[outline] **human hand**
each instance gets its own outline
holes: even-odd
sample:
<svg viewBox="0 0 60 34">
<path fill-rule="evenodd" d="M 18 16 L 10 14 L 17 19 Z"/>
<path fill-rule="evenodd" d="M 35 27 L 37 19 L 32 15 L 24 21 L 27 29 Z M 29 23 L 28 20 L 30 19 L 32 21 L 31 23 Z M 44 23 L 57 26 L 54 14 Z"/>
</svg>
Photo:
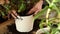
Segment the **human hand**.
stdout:
<svg viewBox="0 0 60 34">
<path fill-rule="evenodd" d="M 10 19 L 10 14 L 15 20 L 17 18 L 18 14 L 17 15 L 16 10 L 10 10 L 8 13 L 8 19 Z"/>
<path fill-rule="evenodd" d="M 36 14 L 42 9 L 43 1 L 44 0 L 40 0 L 31 10 L 27 13 L 27 15 L 30 14 L 34 13 L 35 14 Z M 18 16 L 18 15 L 15 10 L 11 10 L 11 13 L 10 13 L 14 19 L 15 18 Z"/>
<path fill-rule="evenodd" d="M 7 5 L 9 2 L 9 0 L 0 0 L 0 4 L 3 5 L 6 3 Z"/>
<path fill-rule="evenodd" d="M 4 0 L 0 0 L 0 4 L 4 4 L 6 2 Z"/>
<path fill-rule="evenodd" d="M 40 0 L 29 12 L 26 14 L 32 14 L 32 13 L 36 14 L 40 11 L 41 11 L 43 3 L 43 0 Z"/>
</svg>

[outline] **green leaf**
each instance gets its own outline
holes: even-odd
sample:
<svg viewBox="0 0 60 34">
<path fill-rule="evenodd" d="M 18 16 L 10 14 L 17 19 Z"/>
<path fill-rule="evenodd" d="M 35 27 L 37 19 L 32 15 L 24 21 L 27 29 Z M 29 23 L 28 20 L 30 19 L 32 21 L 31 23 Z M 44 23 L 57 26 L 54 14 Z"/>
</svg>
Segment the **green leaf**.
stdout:
<svg viewBox="0 0 60 34">
<path fill-rule="evenodd" d="M 48 7 L 47 5 L 45 8 L 40 11 L 39 10 L 39 14 L 38 12 L 34 17 L 34 20 L 38 18 L 40 16 L 46 12 L 48 11 L 45 11 L 49 8 Z"/>
<path fill-rule="evenodd" d="M 49 32 L 45 32 L 45 34 L 51 34 Z"/>
<path fill-rule="evenodd" d="M 46 19 L 42 19 L 42 20 L 39 25 L 40 28 L 43 28 L 43 25 L 41 24 L 45 23 L 44 20 Z"/>
<path fill-rule="evenodd" d="M 53 0 L 53 2 L 54 2 L 57 3 L 55 2 L 60 2 L 60 0 Z"/>
<path fill-rule="evenodd" d="M 51 34 L 55 34 L 58 30 L 57 28 L 51 28 Z"/>
<path fill-rule="evenodd" d="M 4 5 L 4 9 L 5 7 L 8 12 L 11 6 L 9 5 Z"/>
<path fill-rule="evenodd" d="M 24 3 L 23 2 L 19 8 L 18 13 L 26 9 L 26 7 Z"/>
<path fill-rule="evenodd" d="M 49 4 L 52 3 L 48 0 L 45 1 Z"/>
<path fill-rule="evenodd" d="M 2 16 L 5 16 L 4 12 L 1 12 Z"/>
<path fill-rule="evenodd" d="M 58 29 L 60 30 L 60 22 L 58 25 Z"/>
</svg>

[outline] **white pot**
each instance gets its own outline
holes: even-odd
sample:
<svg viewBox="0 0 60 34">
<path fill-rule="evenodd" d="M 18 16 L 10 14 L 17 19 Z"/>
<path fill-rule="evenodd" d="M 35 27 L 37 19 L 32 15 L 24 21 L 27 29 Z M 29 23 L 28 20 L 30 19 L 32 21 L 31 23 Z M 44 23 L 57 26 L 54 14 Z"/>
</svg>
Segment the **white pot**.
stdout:
<svg viewBox="0 0 60 34">
<path fill-rule="evenodd" d="M 16 29 L 17 29 L 17 31 L 19 31 L 19 32 L 28 32 L 31 31 L 33 29 L 33 24 L 34 24 L 34 18 L 33 18 L 33 15 L 30 15 L 30 16 L 20 16 L 21 18 L 20 19 L 15 19 Z M 21 19 L 22 18 L 22 19 Z"/>
<path fill-rule="evenodd" d="M 43 33 L 51 31 L 50 30 L 50 28 L 46 27 L 48 28 L 44 28 L 37 30 L 36 34 L 42 34 Z"/>
</svg>

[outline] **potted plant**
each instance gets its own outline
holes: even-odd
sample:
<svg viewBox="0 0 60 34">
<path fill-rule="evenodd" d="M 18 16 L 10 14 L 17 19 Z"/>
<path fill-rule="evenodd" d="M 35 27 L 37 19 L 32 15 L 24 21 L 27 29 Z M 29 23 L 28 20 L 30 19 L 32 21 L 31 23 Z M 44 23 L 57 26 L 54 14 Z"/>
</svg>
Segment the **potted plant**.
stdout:
<svg viewBox="0 0 60 34">
<path fill-rule="evenodd" d="M 19 14 L 18 17 L 17 15 L 18 19 L 15 19 L 15 22 L 17 31 L 22 32 L 30 32 L 33 28 L 34 23 L 34 19 L 33 14 L 28 15 L 24 15 L 27 13 L 26 12 L 25 13 L 23 12 L 21 17 L 21 13 L 19 17 Z M 21 12 L 22 9 L 24 9 L 24 3 L 23 2 L 25 1 L 22 1 L 22 3 L 18 11 L 19 12 Z M 29 4 L 29 0 L 27 3 Z M 28 8 L 27 6 L 26 10 Z"/>
<path fill-rule="evenodd" d="M 2 17 L 4 17 L 5 16 L 9 18 L 10 17 L 9 12 L 11 12 L 11 10 L 10 9 L 14 8 L 15 9 L 14 6 L 15 6 L 15 4 L 17 4 L 18 10 L 17 11 L 19 13 L 21 12 L 20 16 L 17 16 L 17 18 L 15 19 L 16 29 L 17 29 L 17 31 L 19 31 L 19 32 L 28 32 L 31 31 L 33 29 L 33 23 L 34 23 L 33 15 L 29 15 L 27 16 L 27 15 L 25 15 L 25 13 L 23 13 L 24 10 L 26 12 L 25 10 L 28 9 L 26 8 L 26 4 L 27 2 L 24 1 L 24 0 L 19 0 L 18 4 L 17 3 L 15 3 L 16 0 L 11 0 L 11 3 L 8 4 L 1 5 L 3 8 L 5 8 L 5 12 L 0 10 L 0 13 L 2 13 L 0 15 L 2 14 Z M 22 14 L 23 16 L 21 16 Z M 30 4 L 30 3 L 27 3 Z M 18 19 L 17 19 L 18 18 Z"/>
<path fill-rule="evenodd" d="M 33 14 L 27 15 L 25 14 L 29 12 L 27 12 L 29 10 L 27 6 L 26 7 L 25 3 L 29 4 L 32 3 L 30 1 L 24 2 L 23 0 L 19 1 L 22 2 L 20 6 L 18 6 L 19 8 L 18 9 L 18 13 L 21 13 L 19 17 L 19 14 L 15 20 L 16 27 L 17 31 L 22 32 L 28 32 L 32 31 L 34 23 L 34 19 Z M 26 10 L 27 10 L 27 11 L 23 11 Z M 29 3 L 29 2 L 30 2 L 31 3 Z M 31 7 L 31 6 L 30 5 L 30 7 Z M 17 18 L 18 18 L 18 19 L 17 20 Z"/>
<path fill-rule="evenodd" d="M 28 3 L 31 1 L 27 2 L 23 1 L 24 0 L 19 0 L 18 3 L 18 7 L 17 5 L 18 9 L 17 12 L 20 13 L 21 13 L 19 17 L 19 14 L 15 20 L 16 27 L 17 31 L 22 32 L 28 32 L 32 30 L 33 29 L 34 19 L 32 14 L 30 15 L 26 15 L 25 13 L 27 12 L 23 13 L 20 12 L 24 12 L 26 8 L 25 2 L 26 3 L 30 4 Z M 1 5 L 6 9 L 6 13 L 8 16 L 9 17 L 8 13 L 9 15 L 9 11 L 10 12 L 12 11 L 10 9 L 12 8 L 16 9 L 14 8 L 15 4 L 17 3 L 14 3 L 14 0 L 11 0 L 11 3 L 9 4 Z M 6 16 L 4 12 L 0 11 L 4 14 L 1 14 Z M 13 4 L 14 6 L 12 6 Z M 21 4 L 20 5 L 20 3 L 21 3 Z M 31 6 L 30 5 L 30 7 L 31 7 Z M 28 11 L 28 8 L 27 9 Z M 21 14 L 22 14 L 22 15 L 21 16 Z"/>
</svg>

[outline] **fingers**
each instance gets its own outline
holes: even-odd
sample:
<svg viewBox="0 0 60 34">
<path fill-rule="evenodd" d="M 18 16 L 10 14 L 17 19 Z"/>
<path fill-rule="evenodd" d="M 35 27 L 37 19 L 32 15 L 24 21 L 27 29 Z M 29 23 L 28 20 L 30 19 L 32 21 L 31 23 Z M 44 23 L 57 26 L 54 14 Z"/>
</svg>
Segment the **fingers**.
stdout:
<svg viewBox="0 0 60 34">
<path fill-rule="evenodd" d="M 27 14 L 32 14 L 32 13 L 36 14 L 42 9 L 43 1 L 44 0 L 42 0 L 38 2 Z"/>
<path fill-rule="evenodd" d="M 14 15 L 17 16 L 18 16 L 18 13 L 17 15 L 16 10 L 11 10 Z"/>
<path fill-rule="evenodd" d="M 2 5 L 6 2 L 4 0 L 0 0 L 0 4 Z"/>
<path fill-rule="evenodd" d="M 14 19 L 16 19 L 16 17 L 12 12 L 11 14 Z"/>
<path fill-rule="evenodd" d="M 34 15 L 38 13 L 39 10 L 37 10 L 34 14 Z"/>
<path fill-rule="evenodd" d="M 5 3 L 9 4 L 10 3 L 9 0 L 5 0 Z"/>
<path fill-rule="evenodd" d="M 36 10 L 37 12 L 37 8 L 33 8 L 26 14 L 31 14 L 35 12 Z"/>
<path fill-rule="evenodd" d="M 11 3 L 8 1 L 10 0 L 0 0 L 0 4 L 3 5 L 6 3 L 7 4 Z"/>
<path fill-rule="evenodd" d="M 16 10 L 11 10 L 11 14 L 14 19 L 16 19 L 18 15 L 16 12 Z"/>
</svg>

